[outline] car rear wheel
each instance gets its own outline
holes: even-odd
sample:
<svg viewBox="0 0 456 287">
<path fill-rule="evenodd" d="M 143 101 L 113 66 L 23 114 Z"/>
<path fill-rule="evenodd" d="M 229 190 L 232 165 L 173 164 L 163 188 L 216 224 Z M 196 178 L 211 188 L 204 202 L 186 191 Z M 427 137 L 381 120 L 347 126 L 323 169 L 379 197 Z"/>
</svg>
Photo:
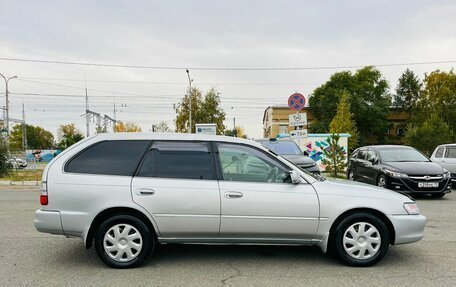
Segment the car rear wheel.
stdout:
<svg viewBox="0 0 456 287">
<path fill-rule="evenodd" d="M 383 221 L 368 213 L 357 213 L 348 216 L 339 223 L 332 238 L 330 243 L 337 258 L 347 265 L 361 267 L 365 267 L 373 265 L 380 261 L 385 255 L 389 246 L 389 236 L 387 228 Z"/>
<path fill-rule="evenodd" d="M 354 179 L 354 174 L 353 170 L 349 170 L 348 173 L 348 177 L 347 175 L 348 180 L 353 181 Z"/>
<path fill-rule="evenodd" d="M 377 186 L 382 188 L 386 188 L 386 177 L 384 175 L 380 175 L 377 180 Z"/>
<path fill-rule="evenodd" d="M 130 268 L 138 266 L 151 254 L 155 246 L 155 240 L 149 229 L 142 221 L 135 217 L 128 215 L 118 215 L 110 218 L 100 225 L 95 236 L 95 245 L 97 253 L 101 260 L 110 267 L 119 268 Z"/>
</svg>

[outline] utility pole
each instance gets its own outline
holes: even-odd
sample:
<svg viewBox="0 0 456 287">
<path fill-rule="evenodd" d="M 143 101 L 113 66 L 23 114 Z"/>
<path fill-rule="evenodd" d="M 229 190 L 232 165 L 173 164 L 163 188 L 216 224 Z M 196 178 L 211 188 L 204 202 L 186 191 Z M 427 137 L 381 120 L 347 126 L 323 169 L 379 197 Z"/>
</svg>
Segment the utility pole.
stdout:
<svg viewBox="0 0 456 287">
<path fill-rule="evenodd" d="M 237 137 L 236 122 L 235 124 L 236 120 L 234 116 L 233 118 L 233 131 L 234 137 Z"/>
<path fill-rule="evenodd" d="M 90 117 L 86 116 L 86 137 L 89 137 L 90 135 L 90 130 L 89 132 L 90 126 Z M 90 111 L 89 110 L 89 104 L 88 97 L 87 88 L 85 88 L 85 92 L 86 96 L 85 100 L 86 110 L 86 115 L 88 115 Z"/>
<path fill-rule="evenodd" d="M 23 148 L 26 153 L 27 150 L 27 132 L 26 125 L 25 114 L 25 110 L 24 103 L 22 103 L 22 122 L 23 120 L 22 127 L 22 134 Z"/>
<path fill-rule="evenodd" d="M 186 72 L 188 76 L 189 84 L 189 128 L 188 133 L 192 133 L 192 94 L 191 81 L 192 81 L 190 77 L 189 71 L 187 68 Z"/>
<path fill-rule="evenodd" d="M 0 72 L 0 76 L 3 77 L 3 78 L 5 82 L 5 92 L 6 104 L 5 108 L 6 112 L 6 124 L 7 140 L 9 137 L 9 101 L 8 97 L 9 93 L 8 86 L 8 82 L 12 79 L 18 78 L 16 77 L 18 76 L 14 76 L 7 78 L 2 74 Z"/>
</svg>

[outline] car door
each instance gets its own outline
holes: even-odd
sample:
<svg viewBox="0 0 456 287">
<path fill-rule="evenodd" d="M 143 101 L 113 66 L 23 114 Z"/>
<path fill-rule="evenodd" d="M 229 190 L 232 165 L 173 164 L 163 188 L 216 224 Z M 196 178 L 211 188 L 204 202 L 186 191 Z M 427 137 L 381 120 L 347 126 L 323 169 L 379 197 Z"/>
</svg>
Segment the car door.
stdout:
<svg viewBox="0 0 456 287">
<path fill-rule="evenodd" d="M 145 208 L 152 216 L 156 222 L 160 233 L 162 237 L 185 238 L 218 237 L 220 222 L 220 200 L 219 187 L 216 179 L 215 166 L 210 143 L 206 142 L 160 141 L 155 141 L 145 156 L 141 166 L 132 181 L 131 190 L 133 201 Z"/>
<path fill-rule="evenodd" d="M 368 162 L 366 160 L 367 152 L 367 148 L 360 148 L 360 150 L 359 150 L 356 162 L 356 172 L 355 176 L 356 180 L 363 182 L 367 182 L 366 168 L 368 164 Z"/>
<path fill-rule="evenodd" d="M 220 237 L 224 238 L 251 239 L 303 239 L 307 240 L 313 239 L 318 227 L 319 217 L 319 204 L 315 189 L 308 183 L 296 184 L 291 184 L 289 178 L 288 167 L 283 164 L 272 156 L 261 150 L 247 145 L 226 143 L 219 143 L 216 145 L 218 162 L 219 182 L 221 197 L 221 216 Z M 251 169 L 248 164 L 253 162 L 264 167 Z"/>
<path fill-rule="evenodd" d="M 367 151 L 366 155 L 366 159 L 364 162 L 363 173 L 365 177 L 365 181 L 372 184 L 376 184 L 377 179 L 377 175 L 379 174 L 378 168 L 379 169 L 378 163 L 377 161 L 378 157 L 374 149 L 370 148 Z"/>
</svg>

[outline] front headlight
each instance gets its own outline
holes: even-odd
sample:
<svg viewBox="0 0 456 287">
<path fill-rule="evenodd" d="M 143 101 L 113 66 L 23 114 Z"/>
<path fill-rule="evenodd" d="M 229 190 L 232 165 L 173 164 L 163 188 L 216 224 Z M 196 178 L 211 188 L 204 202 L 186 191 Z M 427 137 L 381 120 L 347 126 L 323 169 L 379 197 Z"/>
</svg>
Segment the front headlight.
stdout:
<svg viewBox="0 0 456 287">
<path fill-rule="evenodd" d="M 408 175 L 403 173 L 392 171 L 385 169 L 384 168 L 384 172 L 389 176 L 397 178 L 408 178 Z"/>
<path fill-rule="evenodd" d="M 420 213 L 420 211 L 416 203 L 404 203 L 404 208 L 409 215 L 419 215 Z"/>
</svg>

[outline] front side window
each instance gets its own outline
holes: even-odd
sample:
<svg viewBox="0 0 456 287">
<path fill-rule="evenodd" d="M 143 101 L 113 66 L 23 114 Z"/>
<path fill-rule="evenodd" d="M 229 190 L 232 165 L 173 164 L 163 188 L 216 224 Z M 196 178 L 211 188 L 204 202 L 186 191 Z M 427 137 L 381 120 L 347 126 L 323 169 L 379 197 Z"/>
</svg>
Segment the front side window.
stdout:
<svg viewBox="0 0 456 287">
<path fill-rule="evenodd" d="M 154 142 L 150 150 L 147 154 L 137 176 L 148 177 L 171 178 L 194 179 L 198 179 L 209 180 L 214 178 L 214 173 L 213 162 L 208 143 L 192 142 L 167 142 Z"/>
<path fill-rule="evenodd" d="M 439 147 L 435 154 L 436 159 L 437 158 L 442 158 L 444 150 L 444 149 L 443 147 Z"/>
<path fill-rule="evenodd" d="M 371 149 L 369 149 L 366 155 L 366 160 L 371 162 L 375 162 L 374 161 L 376 157 L 376 155 L 375 152 Z"/>
<path fill-rule="evenodd" d="M 290 177 L 286 167 L 266 154 L 256 149 L 246 146 L 230 144 L 218 144 L 218 151 L 220 166 L 224 180 L 229 181 L 264 182 L 287 183 L 290 181 Z"/>
<path fill-rule="evenodd" d="M 447 147 L 446 150 L 445 157 L 448 158 L 456 158 L 456 147 Z"/>
<path fill-rule="evenodd" d="M 76 173 L 94 174 L 115 175 L 132 176 L 143 154 L 150 143 L 150 141 L 142 140 L 116 140 L 112 141 L 103 141 L 95 144 L 84 150 L 71 159 L 67 164 L 65 168 L 65 172 Z"/>
</svg>

